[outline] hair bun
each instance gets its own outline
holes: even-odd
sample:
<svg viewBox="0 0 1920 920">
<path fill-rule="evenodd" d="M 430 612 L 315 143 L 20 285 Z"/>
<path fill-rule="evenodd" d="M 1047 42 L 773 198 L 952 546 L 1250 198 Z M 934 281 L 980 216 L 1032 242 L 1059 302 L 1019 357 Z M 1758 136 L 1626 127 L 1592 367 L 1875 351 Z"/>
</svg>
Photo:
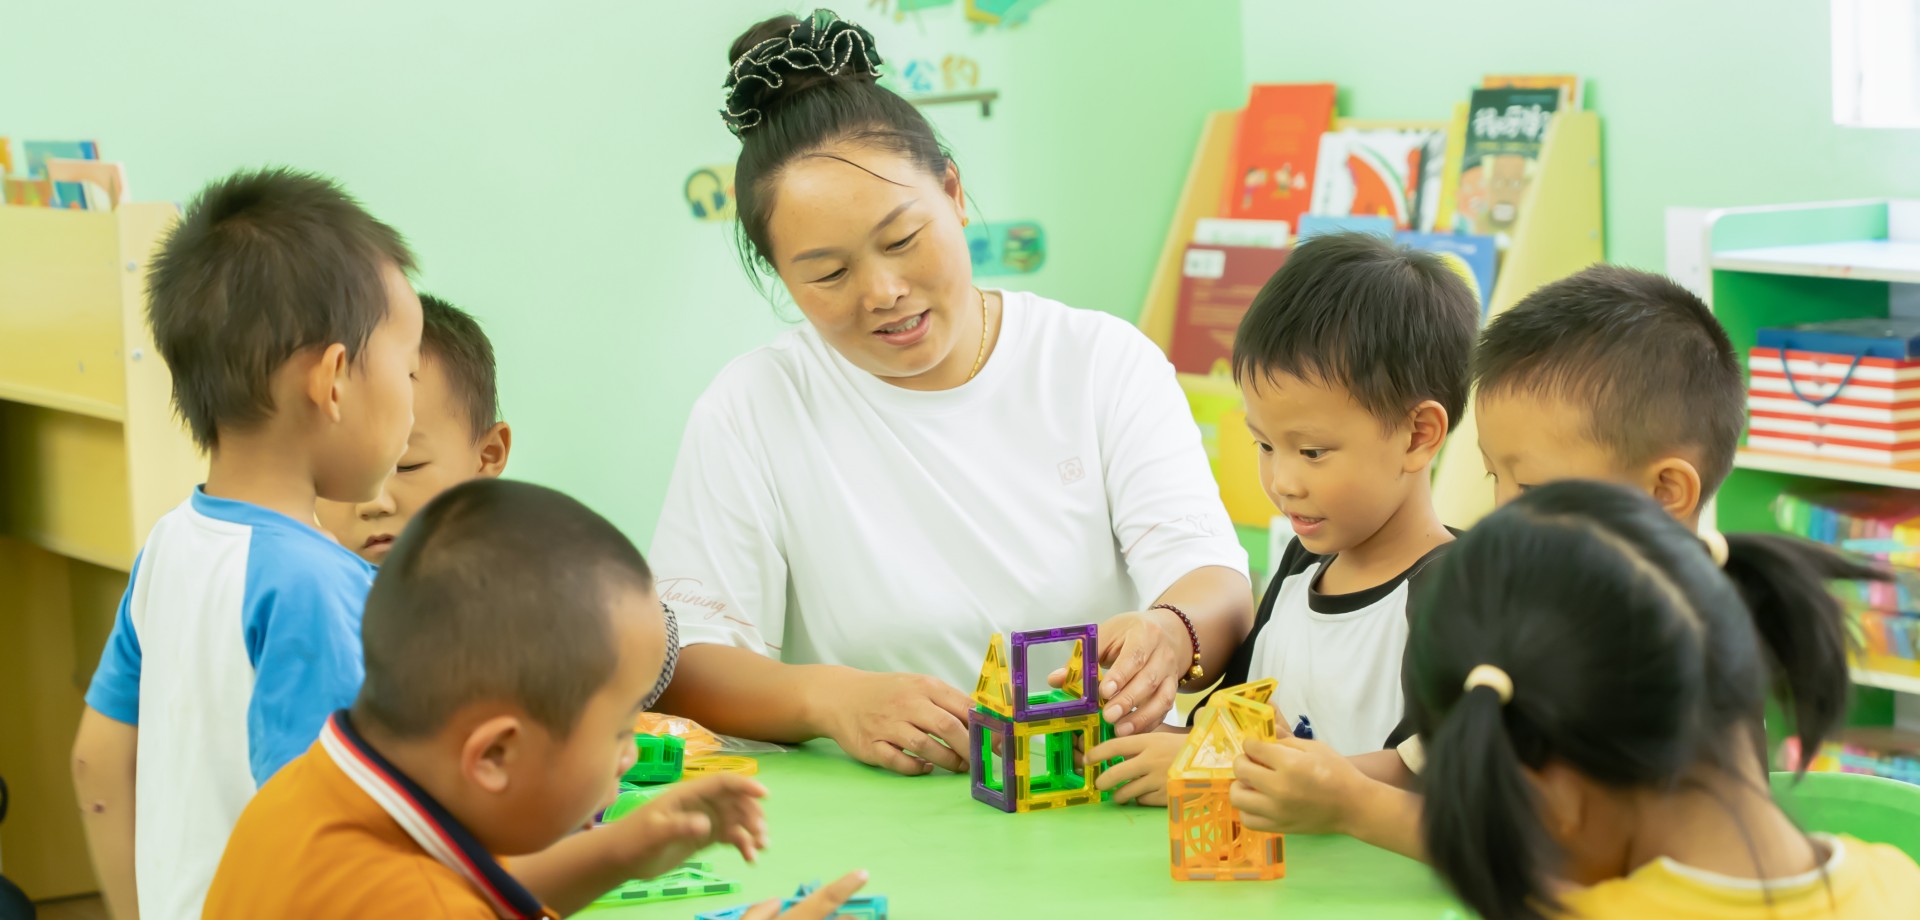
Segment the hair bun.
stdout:
<svg viewBox="0 0 1920 920">
<path fill-rule="evenodd" d="M 817 9 L 804 21 L 787 15 L 759 23 L 734 43 L 732 64 L 725 85 L 726 103 L 720 114 L 728 128 L 737 138 L 762 123 L 767 113 L 793 94 L 832 79 L 854 79 L 870 82 L 880 76 L 881 59 L 870 31 L 825 9 Z"/>
</svg>

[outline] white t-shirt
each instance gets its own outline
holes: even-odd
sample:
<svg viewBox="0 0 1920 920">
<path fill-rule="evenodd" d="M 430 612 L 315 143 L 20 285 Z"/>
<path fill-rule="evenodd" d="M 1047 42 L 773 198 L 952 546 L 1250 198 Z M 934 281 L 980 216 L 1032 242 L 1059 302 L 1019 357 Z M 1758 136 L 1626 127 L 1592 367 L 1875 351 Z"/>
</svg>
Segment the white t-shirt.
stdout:
<svg viewBox="0 0 1920 920">
<path fill-rule="evenodd" d="M 1096 622 L 1148 604 L 1189 571 L 1216 565 L 1245 573 L 1247 564 L 1210 473 L 1196 426 L 1166 357 L 1133 326 L 1106 314 L 1075 309 L 1029 294 L 1008 292 L 996 349 L 975 379 L 953 390 L 923 393 L 897 387 L 853 366 L 804 325 L 727 366 L 693 408 L 650 555 L 662 599 L 678 612 L 683 643 L 736 645 L 796 663 L 834 663 L 868 670 L 924 673 L 970 691 L 993 633 Z M 1065 661 L 1062 653 L 1029 666 L 1043 673 Z"/>
<path fill-rule="evenodd" d="M 1278 682 L 1271 702 L 1287 724 L 1281 730 L 1326 742 L 1346 757 L 1395 746 L 1406 733 L 1401 677 L 1402 659 L 1408 635 L 1407 604 L 1412 581 L 1452 543 L 1435 548 L 1394 579 L 1362 591 L 1340 595 L 1322 594 L 1318 589 L 1319 575 L 1334 557 L 1312 554 L 1295 538 L 1285 551 L 1256 616 L 1253 632 L 1224 669 L 1221 687 L 1274 677 Z"/>
</svg>

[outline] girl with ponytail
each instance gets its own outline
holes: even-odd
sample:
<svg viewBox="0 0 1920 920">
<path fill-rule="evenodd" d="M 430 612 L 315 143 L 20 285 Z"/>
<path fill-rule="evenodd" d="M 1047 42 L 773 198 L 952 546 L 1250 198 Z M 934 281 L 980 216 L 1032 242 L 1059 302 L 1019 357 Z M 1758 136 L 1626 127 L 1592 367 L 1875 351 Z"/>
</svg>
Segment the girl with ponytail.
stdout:
<svg viewBox="0 0 1920 920">
<path fill-rule="evenodd" d="M 1406 699 L 1415 725 L 1427 740 L 1424 840 L 1435 868 L 1466 904 L 1492 920 L 1544 917 L 1884 917 L 1910 915 L 1920 901 L 1920 867 L 1893 847 L 1801 832 L 1770 798 L 1761 715 L 1770 689 L 1782 691 L 1803 750 L 1814 750 L 1841 724 L 1848 685 L 1845 630 L 1840 609 L 1825 587 L 1830 580 L 1872 577 L 1872 572 L 1808 543 L 1763 535 L 1712 536 L 1705 544 L 1644 495 L 1597 482 L 1561 482 L 1535 488 L 1470 530 L 1439 564 L 1417 605 L 1405 661 Z"/>
</svg>

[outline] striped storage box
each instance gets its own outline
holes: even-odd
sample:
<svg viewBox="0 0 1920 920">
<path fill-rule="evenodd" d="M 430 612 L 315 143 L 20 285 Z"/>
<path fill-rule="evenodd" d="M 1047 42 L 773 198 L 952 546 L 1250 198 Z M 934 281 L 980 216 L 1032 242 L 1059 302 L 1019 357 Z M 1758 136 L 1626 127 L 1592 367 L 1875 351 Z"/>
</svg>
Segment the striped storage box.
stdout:
<svg viewBox="0 0 1920 920">
<path fill-rule="evenodd" d="M 1905 320 L 1851 320 L 1760 331 L 1758 345 L 1749 354 L 1749 446 L 1755 449 L 1882 465 L 1920 464 L 1920 322 Z"/>
</svg>

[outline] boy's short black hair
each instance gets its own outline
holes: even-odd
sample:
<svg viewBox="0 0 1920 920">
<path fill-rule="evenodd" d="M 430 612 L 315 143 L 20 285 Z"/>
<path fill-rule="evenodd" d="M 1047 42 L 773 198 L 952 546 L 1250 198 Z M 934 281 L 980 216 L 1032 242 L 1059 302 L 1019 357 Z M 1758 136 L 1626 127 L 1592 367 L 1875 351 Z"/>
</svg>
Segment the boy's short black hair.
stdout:
<svg viewBox="0 0 1920 920">
<path fill-rule="evenodd" d="M 568 735 L 588 701 L 612 678 L 618 658 L 610 612 L 621 592 L 652 590 L 652 574 L 643 556 L 621 532 L 601 516 L 561 492 L 522 482 L 482 478 L 456 486 L 432 500 L 409 524 L 379 572 L 366 602 L 362 630 L 366 676 L 352 714 L 402 738 L 420 738 L 439 730 L 461 707 L 480 701 L 510 702 L 559 736 Z"/>
<path fill-rule="evenodd" d="M 474 317 L 437 296 L 422 293 L 420 297 L 423 313 L 422 358 L 436 361 L 444 373 L 456 399 L 465 410 L 472 437 L 477 440 L 488 432 L 499 419 L 495 358 L 490 340 Z"/>
<path fill-rule="evenodd" d="M 1637 465 L 1682 451 L 1697 452 L 1703 498 L 1713 495 L 1731 469 L 1746 416 L 1742 369 L 1727 334 L 1699 297 L 1665 276 L 1616 266 L 1598 265 L 1539 288 L 1487 325 L 1473 360 L 1473 380 L 1480 394 L 1520 393 L 1548 397 L 1586 408 L 1589 437 L 1624 464 Z"/>
<path fill-rule="evenodd" d="M 1243 385 L 1279 373 L 1346 390 L 1354 400 L 1386 425 L 1401 426 L 1409 410 L 1430 399 L 1444 407 L 1450 426 L 1458 426 L 1467 400 L 1469 359 L 1480 315 L 1479 301 L 1466 281 L 1435 254 L 1408 249 L 1368 233 L 1340 233 L 1316 237 L 1296 247 L 1276 274 L 1260 290 L 1238 328 L 1232 358 L 1234 378 Z"/>
<path fill-rule="evenodd" d="M 217 447 L 220 429 L 243 429 L 265 420 L 275 410 L 270 385 L 272 375 L 299 350 L 341 342 L 355 359 L 389 309 L 383 269 L 390 264 L 407 273 L 414 268 L 413 256 L 399 233 L 370 215 L 332 179 L 284 168 L 238 172 L 204 187 L 166 238 L 148 272 L 148 315 L 156 345 L 171 373 L 175 406 L 203 450 Z"/>
</svg>

